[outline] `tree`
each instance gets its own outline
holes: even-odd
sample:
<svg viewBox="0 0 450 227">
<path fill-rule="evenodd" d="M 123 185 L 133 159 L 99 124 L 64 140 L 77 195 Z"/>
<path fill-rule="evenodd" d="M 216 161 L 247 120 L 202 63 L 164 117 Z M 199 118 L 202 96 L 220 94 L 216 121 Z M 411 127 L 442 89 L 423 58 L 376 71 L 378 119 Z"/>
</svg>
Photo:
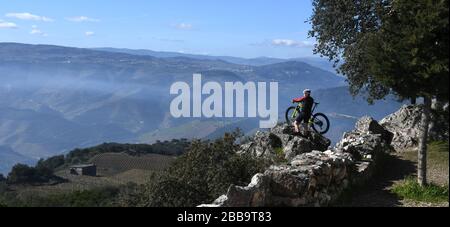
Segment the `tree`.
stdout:
<svg viewBox="0 0 450 227">
<path fill-rule="evenodd" d="M 369 103 L 376 99 L 381 99 L 392 92 L 404 98 L 424 97 L 424 107 L 418 158 L 418 180 L 421 185 L 427 184 L 426 173 L 426 155 L 432 98 L 448 101 L 448 66 L 449 62 L 448 53 L 448 27 L 449 17 L 448 10 L 449 4 L 448 0 L 423 0 L 419 1 L 399 0 L 313 0 L 314 13 L 311 18 L 312 28 L 310 35 L 319 41 L 314 51 L 336 62 L 343 61 L 339 69 L 341 73 L 347 76 L 352 94 L 356 95 L 362 93 L 366 94 Z"/>
<path fill-rule="evenodd" d="M 64 165 L 65 163 L 65 156 L 63 155 L 59 155 L 57 156 L 51 157 L 45 160 L 43 159 L 39 160 L 36 166 L 38 168 L 45 168 L 49 169 L 54 170 Z"/>
<path fill-rule="evenodd" d="M 44 183 L 56 178 L 54 175 L 52 170 L 45 167 L 32 167 L 22 164 L 16 164 L 12 169 L 7 178 L 7 183 L 10 184 L 25 184 Z"/>
</svg>

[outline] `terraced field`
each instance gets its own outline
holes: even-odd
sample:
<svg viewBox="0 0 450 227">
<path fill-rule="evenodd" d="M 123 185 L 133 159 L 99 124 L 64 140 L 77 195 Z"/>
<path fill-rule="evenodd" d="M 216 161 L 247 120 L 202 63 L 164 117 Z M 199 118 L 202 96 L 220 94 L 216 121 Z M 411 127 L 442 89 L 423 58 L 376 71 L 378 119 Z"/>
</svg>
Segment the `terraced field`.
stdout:
<svg viewBox="0 0 450 227">
<path fill-rule="evenodd" d="M 131 156 L 127 154 L 123 153 L 107 153 L 98 155 L 91 159 L 91 163 L 97 165 L 99 176 L 112 176 L 126 172 L 132 170 L 162 171 L 168 167 L 175 159 L 175 157 L 155 154 L 151 154 L 140 156 Z"/>
</svg>

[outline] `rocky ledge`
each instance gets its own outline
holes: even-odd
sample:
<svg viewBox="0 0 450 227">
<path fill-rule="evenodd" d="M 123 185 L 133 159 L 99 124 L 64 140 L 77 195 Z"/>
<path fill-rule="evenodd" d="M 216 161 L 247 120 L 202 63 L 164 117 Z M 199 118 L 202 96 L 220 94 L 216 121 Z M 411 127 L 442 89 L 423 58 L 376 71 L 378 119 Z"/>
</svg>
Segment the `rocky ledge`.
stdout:
<svg viewBox="0 0 450 227">
<path fill-rule="evenodd" d="M 258 132 L 252 140 L 242 145 L 240 153 L 250 153 L 259 157 L 272 158 L 283 155 L 286 163 L 272 166 L 267 170 L 254 176 L 250 184 L 244 187 L 233 185 L 229 188 L 227 194 L 220 197 L 211 204 L 202 205 L 199 207 L 266 207 L 289 206 L 293 207 L 312 206 L 328 206 L 334 203 L 346 189 L 353 186 L 363 184 L 372 177 L 380 158 L 386 153 L 393 151 L 390 145 L 394 135 L 371 118 L 365 117 L 358 121 L 354 130 L 345 134 L 341 142 L 333 148 L 329 148 L 331 142 L 320 134 L 311 133 L 306 136 L 296 135 L 289 125 L 280 125 L 268 132 Z"/>
<path fill-rule="evenodd" d="M 237 153 L 244 153 L 251 154 L 257 157 L 270 159 L 283 158 L 290 161 L 298 155 L 311 152 L 314 150 L 321 151 L 326 151 L 331 144 L 330 140 L 317 133 L 313 132 L 308 133 L 308 135 L 302 135 L 295 133 L 293 127 L 286 124 L 281 124 L 272 129 L 268 132 L 257 132 L 249 142 L 243 144 L 239 152 Z"/>
<path fill-rule="evenodd" d="M 388 116 L 379 122 L 380 124 L 387 129 L 394 133 L 392 145 L 396 150 L 400 152 L 402 151 L 413 150 L 417 148 L 419 143 L 421 123 L 423 109 L 423 105 L 405 105 L 396 112 Z M 432 111 L 432 121 L 430 125 L 430 140 L 448 140 L 449 136 L 448 127 L 448 109 L 444 108 L 443 113 Z"/>
</svg>

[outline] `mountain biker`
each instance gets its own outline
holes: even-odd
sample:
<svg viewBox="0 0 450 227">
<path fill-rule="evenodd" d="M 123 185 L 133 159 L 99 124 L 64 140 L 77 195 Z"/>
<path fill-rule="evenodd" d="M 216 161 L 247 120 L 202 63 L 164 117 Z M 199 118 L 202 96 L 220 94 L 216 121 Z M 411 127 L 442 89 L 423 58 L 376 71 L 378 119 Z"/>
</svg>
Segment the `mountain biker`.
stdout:
<svg viewBox="0 0 450 227">
<path fill-rule="evenodd" d="M 300 132 L 300 126 L 303 122 L 305 126 L 305 129 L 308 130 L 308 126 L 307 126 L 312 115 L 312 109 L 314 104 L 314 100 L 311 96 L 312 91 L 309 89 L 307 89 L 303 91 L 304 95 L 304 96 L 299 98 L 293 99 L 293 103 L 302 103 L 303 105 L 302 109 L 301 109 L 299 114 L 294 123 L 295 130 L 296 134 Z"/>
</svg>

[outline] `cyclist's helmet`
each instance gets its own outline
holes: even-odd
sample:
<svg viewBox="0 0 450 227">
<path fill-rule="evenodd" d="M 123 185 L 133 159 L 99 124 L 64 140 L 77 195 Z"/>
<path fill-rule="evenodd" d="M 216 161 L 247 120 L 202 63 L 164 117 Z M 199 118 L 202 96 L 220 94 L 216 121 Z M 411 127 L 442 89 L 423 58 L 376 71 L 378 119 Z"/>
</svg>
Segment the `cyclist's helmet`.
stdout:
<svg viewBox="0 0 450 227">
<path fill-rule="evenodd" d="M 302 92 L 305 94 L 306 93 L 311 94 L 312 92 L 312 90 L 310 89 L 306 89 Z"/>
</svg>

